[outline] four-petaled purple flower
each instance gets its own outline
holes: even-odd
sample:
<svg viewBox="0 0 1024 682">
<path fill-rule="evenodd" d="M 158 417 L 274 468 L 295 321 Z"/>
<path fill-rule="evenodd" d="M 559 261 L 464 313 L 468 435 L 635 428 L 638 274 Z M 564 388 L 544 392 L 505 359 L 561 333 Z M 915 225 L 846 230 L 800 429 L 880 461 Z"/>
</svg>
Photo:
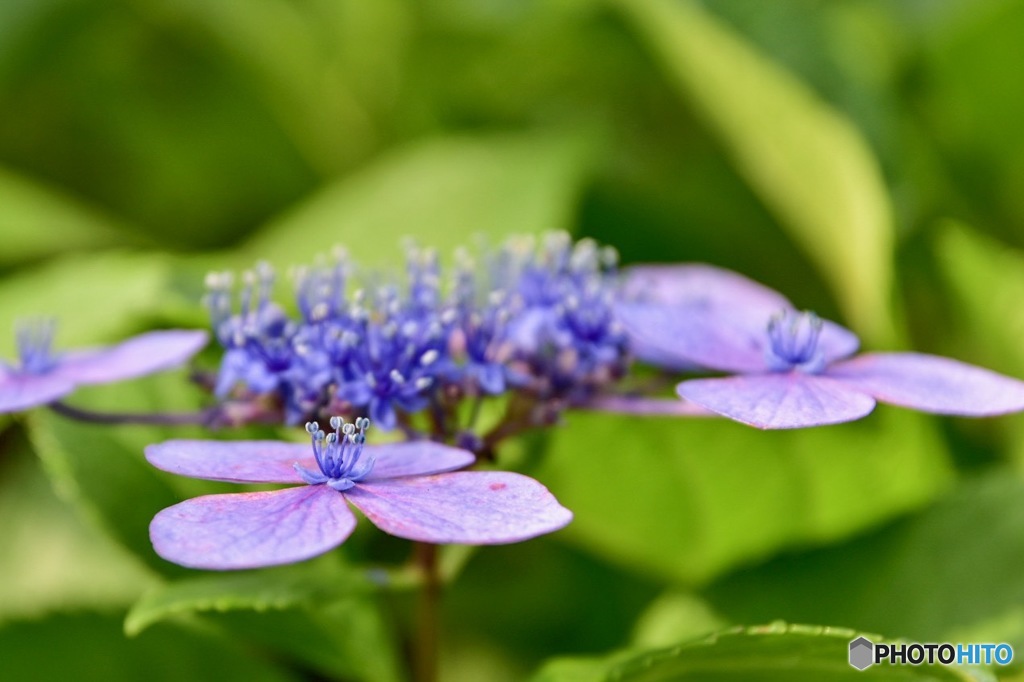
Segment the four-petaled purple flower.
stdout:
<svg viewBox="0 0 1024 682">
<path fill-rule="evenodd" d="M 1024 382 L 947 358 L 917 353 L 870 353 L 852 357 L 860 343 L 855 335 L 841 326 L 798 311 L 783 296 L 736 274 L 706 266 L 668 266 L 639 271 L 634 277 L 646 279 L 651 296 L 619 304 L 616 313 L 649 362 L 672 367 L 695 366 L 735 374 L 729 377 L 696 379 L 680 382 L 676 391 L 684 399 L 738 421 L 766 429 L 805 427 L 851 421 L 867 415 L 879 401 L 935 413 L 969 416 L 989 416 L 1024 410 Z"/>
<path fill-rule="evenodd" d="M 17 331 L 18 364 L 6 364 L 0 361 L 0 413 L 18 411 L 53 402 L 70 393 L 79 385 L 108 383 L 137 377 L 178 366 L 188 360 L 206 344 L 209 335 L 204 331 L 182 330 L 153 331 L 134 337 L 114 346 L 56 353 L 52 349 L 55 324 L 48 319 L 21 326 Z"/>
<path fill-rule="evenodd" d="M 341 544 L 355 530 L 356 518 L 347 505 L 353 505 L 382 530 L 403 538 L 437 544 L 501 544 L 521 541 L 565 527 L 573 517 L 544 486 L 529 477 L 509 472 L 453 471 L 470 465 L 475 457 L 467 451 L 428 441 L 364 445 L 367 420 L 345 425 L 337 416 L 330 421 L 335 432 L 325 435 L 314 422 L 306 426 L 313 440 L 313 453 L 307 445 L 267 441 L 213 441 L 173 440 L 146 447 L 146 458 L 155 466 L 169 472 L 205 479 L 249 483 L 306 483 L 301 486 L 265 492 L 211 495 L 188 500 L 158 512 L 150 525 L 150 534 L 156 553 L 168 560 L 188 567 L 218 570 L 245 569 L 295 562 L 321 554 Z"/>
</svg>

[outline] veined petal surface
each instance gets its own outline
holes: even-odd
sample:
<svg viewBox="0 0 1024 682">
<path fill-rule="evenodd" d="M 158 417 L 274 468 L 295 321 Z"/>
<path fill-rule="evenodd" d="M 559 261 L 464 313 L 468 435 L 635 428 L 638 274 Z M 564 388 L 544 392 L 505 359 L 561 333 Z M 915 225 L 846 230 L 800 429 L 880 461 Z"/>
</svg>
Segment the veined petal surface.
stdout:
<svg viewBox="0 0 1024 682">
<path fill-rule="evenodd" d="M 686 263 L 682 264 L 656 264 L 632 266 L 625 269 L 621 288 L 623 299 L 702 308 L 739 305 L 750 308 L 759 308 L 768 314 L 779 309 L 792 308 L 792 304 L 781 294 L 772 289 L 733 271 L 701 263 Z"/>
<path fill-rule="evenodd" d="M 104 383 L 133 378 L 176 367 L 187 361 L 207 343 L 208 333 L 201 330 L 165 330 L 145 333 L 110 347 L 85 351 L 69 352 L 61 357 L 56 372 L 77 384 Z"/>
<path fill-rule="evenodd" d="M 348 507 L 342 494 L 324 485 L 312 485 L 274 491 L 203 496 L 185 501 L 163 510 L 156 515 L 150 525 L 150 536 L 156 553 L 170 561 L 188 567 L 211 570 L 230 570 L 254 568 L 297 562 L 323 553 L 341 544 L 356 527 L 356 518 Z"/>
<path fill-rule="evenodd" d="M 303 483 L 303 479 L 296 472 L 293 465 L 297 463 L 312 471 L 318 471 L 310 443 L 291 443 L 276 441 L 223 441 L 175 439 L 147 446 L 145 450 L 146 459 L 154 466 L 168 472 L 195 478 L 246 483 Z"/>
<path fill-rule="evenodd" d="M 15 412 L 52 402 L 71 392 L 74 388 L 74 384 L 60 374 L 22 375 L 11 372 L 0 375 L 0 413 Z"/>
<path fill-rule="evenodd" d="M 870 353 L 830 366 L 826 375 L 834 377 L 873 396 L 879 401 L 929 412 L 967 416 L 991 416 L 1024 410 L 1024 382 L 986 369 L 944 357 L 914 353 Z"/>
<path fill-rule="evenodd" d="M 767 327 L 770 316 L 763 311 L 740 308 L 724 308 L 704 309 L 652 303 L 621 303 L 616 305 L 617 319 L 622 323 L 634 345 L 640 348 L 642 359 L 672 368 L 689 365 L 730 372 L 759 372 L 767 370 L 764 348 L 768 342 Z"/>
<path fill-rule="evenodd" d="M 376 459 L 374 467 L 366 481 L 372 481 L 407 476 L 427 475 L 450 471 L 468 466 L 475 461 L 475 457 L 470 451 L 425 440 L 365 446 L 361 458 L 372 456 Z"/>
<path fill-rule="evenodd" d="M 453 472 L 452 473 L 360 483 L 345 493 L 350 502 L 363 512 L 374 524 L 387 533 L 408 539 L 439 544 L 501 544 L 521 541 L 562 528 L 572 520 L 572 513 L 563 507 L 545 487 L 533 479 L 513 472 Z"/>
<path fill-rule="evenodd" d="M 799 428 L 838 423 L 859 419 L 872 411 L 876 402 L 869 395 L 836 379 L 797 372 L 786 372 L 684 381 L 677 386 L 678 394 L 726 417 L 763 429 Z"/>
</svg>

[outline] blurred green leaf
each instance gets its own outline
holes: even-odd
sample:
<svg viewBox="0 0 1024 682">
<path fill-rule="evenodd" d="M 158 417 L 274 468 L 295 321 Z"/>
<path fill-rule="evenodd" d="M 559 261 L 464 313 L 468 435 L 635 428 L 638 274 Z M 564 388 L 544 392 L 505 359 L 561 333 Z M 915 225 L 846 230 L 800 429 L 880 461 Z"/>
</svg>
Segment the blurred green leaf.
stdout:
<svg viewBox="0 0 1024 682">
<path fill-rule="evenodd" d="M 397 101 L 402 62 L 409 40 L 410 8 L 395 0 L 367 3 L 356 0 L 315 0 L 298 5 L 272 0 L 230 0 L 213 3 L 193 0 L 153 0 L 147 4 L 170 26 L 192 26 L 207 34 L 228 59 L 236 62 L 306 161 L 324 175 L 333 175 L 381 144 L 384 132 L 381 128 Z"/>
<path fill-rule="evenodd" d="M 692 639 L 727 627 L 730 623 L 713 612 L 705 600 L 692 593 L 675 590 L 670 590 L 660 596 L 652 602 L 638 620 L 635 626 L 632 641 L 633 648 L 648 648 L 668 646 L 678 642 Z"/>
<path fill-rule="evenodd" d="M 170 260 L 164 255 L 152 253 L 104 252 L 103 253 L 65 255 L 0 281 L 0 310 L 5 311 L 1 322 L 9 327 L 0 330 L 0 356 L 11 357 L 14 353 L 14 334 L 9 325 L 16 320 L 43 316 L 55 318 L 58 323 L 55 346 L 57 351 L 82 345 L 113 341 L 117 336 L 136 329 L 140 321 L 157 314 L 170 269 Z"/>
<path fill-rule="evenodd" d="M 533 682 L 601 682 L 614 680 L 625 682 L 652 682 L 664 680 L 711 682 L 818 682 L 822 680 L 876 680 L 880 682 L 964 682 L 977 679 L 959 670 L 937 666 L 872 666 L 861 672 L 848 664 L 848 645 L 859 634 L 847 629 L 774 623 L 768 626 L 731 629 L 706 638 L 665 649 L 614 655 L 602 661 L 567 659 L 550 663 L 533 678 Z"/>
<path fill-rule="evenodd" d="M 1024 246 L 1024 202 L 1020 188 L 1024 175 L 1024 130 L 1020 125 L 1024 112 L 1024 98 L 1014 79 L 1007 76 L 1004 66 L 1024 61 L 1024 43 L 1019 38 L 1024 28 L 1024 4 L 1013 0 L 988 0 L 982 2 L 938 3 L 951 5 L 922 42 L 916 82 L 922 87 L 914 93 L 913 106 L 915 117 L 942 162 L 942 169 L 950 178 L 945 204 L 931 214 L 964 216 L 1019 247 Z"/>
<path fill-rule="evenodd" d="M 279 651 L 335 678 L 361 680 L 369 682 L 392 682 L 402 679 L 395 637 L 381 612 L 381 606 L 373 595 L 353 595 L 307 607 L 298 606 L 279 611 L 260 613 L 248 609 L 204 615 L 204 620 L 273 650 Z"/>
<path fill-rule="evenodd" d="M 761 431 L 723 419 L 638 418 L 608 414 L 573 414 L 555 436 L 545 461 L 536 474 L 576 516 L 564 533 L 565 537 L 625 566 L 693 584 L 703 582 L 736 565 L 792 545 L 833 541 L 929 502 L 950 481 L 949 463 L 928 417 L 880 406 L 874 415 L 856 423 L 792 431 Z"/>
<path fill-rule="evenodd" d="M 124 626 L 126 634 L 134 637 L 150 626 L 167 618 L 185 614 L 211 611 L 222 612 L 247 609 L 258 611 L 279 610 L 335 600 L 354 593 L 370 591 L 370 584 L 354 571 L 324 570 L 324 562 L 307 562 L 300 564 L 267 570 L 222 573 L 181 580 L 151 589 L 133 606 L 126 618 Z"/>
<path fill-rule="evenodd" d="M 44 0 L 45 9 L 22 10 L 0 51 L 0 101 L 3 105 L 4 125 L 0 129 L 0 161 L 53 183 L 125 219 L 126 226 L 146 239 L 179 247 L 223 245 L 305 193 L 318 180 L 254 91 L 249 76 L 220 57 L 211 41 L 189 29 L 188 22 L 164 19 L 149 0 L 132 3 Z"/>
<path fill-rule="evenodd" d="M 941 273 L 952 295 L 952 308 L 959 333 L 957 340 L 971 348 L 984 361 L 999 370 L 1024 375 L 1024 253 L 1013 250 L 959 223 L 947 221 L 942 226 L 935 241 L 935 254 Z"/>
<path fill-rule="evenodd" d="M 569 227 L 575 202 L 586 168 L 588 144 L 577 134 L 534 133 L 434 139 L 398 149 L 356 175 L 349 176 L 328 187 L 294 211 L 273 222 L 243 246 L 238 264 L 245 267 L 260 258 L 284 266 L 311 261 L 313 256 L 334 244 L 343 244 L 363 265 L 376 266 L 401 263 L 400 239 L 413 236 L 446 255 L 459 244 L 471 245 L 473 236 L 482 234 L 499 239 L 509 234 Z"/>
<path fill-rule="evenodd" d="M 30 413 L 28 421 L 30 438 L 58 494 L 81 511 L 85 516 L 160 573 L 180 574 L 184 570 L 159 558 L 152 550 L 148 530 L 149 523 L 156 512 L 181 500 L 176 484 L 181 481 L 184 489 L 197 482 L 159 472 L 145 461 L 142 451 L 146 445 L 175 437 L 189 437 L 201 432 L 196 429 L 128 425 L 114 426 L 73 421 L 41 409 Z M 93 411 L 127 411 L 143 413 L 166 411 L 184 411 L 195 405 L 196 389 L 189 385 L 182 370 L 111 386 L 82 387 L 66 400 L 71 404 L 86 405 Z"/>
<path fill-rule="evenodd" d="M 52 254 L 80 249 L 122 244 L 131 239 L 114 220 L 51 189 L 30 181 L 0 167 L 0 206 L 4 207 L 0 215 L 0 233 L 3 237 L 3 247 L 0 251 L 0 265 L 7 265 Z"/>
<path fill-rule="evenodd" d="M 375 601 L 373 586 L 364 574 L 341 565 L 334 553 L 320 558 L 294 565 L 256 571 L 223 573 L 185 579 L 154 588 L 135 604 L 125 619 L 125 632 L 133 637 L 166 619 L 199 614 L 203 616 L 203 622 L 277 650 L 335 676 L 378 681 L 398 679 L 396 653 Z"/>
<path fill-rule="evenodd" d="M 860 133 L 839 113 L 817 98 L 809 88 L 763 57 L 694 4 L 664 0 L 618 0 L 619 5 L 666 68 L 670 76 L 720 138 L 742 174 L 796 240 L 804 246 L 829 281 L 854 327 L 874 342 L 890 341 L 894 335 L 889 300 L 892 281 L 893 226 L 888 195 L 877 162 Z"/>
<path fill-rule="evenodd" d="M 617 645 L 629 637 L 635 620 L 660 590 L 660 586 L 558 541 L 557 535 L 506 546 L 483 547 L 474 556 L 459 579 L 446 588 L 444 607 L 444 641 L 456 659 L 464 647 L 500 641 L 503 659 L 500 666 L 513 679 L 520 680 L 545 658 L 566 652 L 599 653 Z M 490 679 L 490 675 L 483 675 L 478 679 Z"/>
<path fill-rule="evenodd" d="M 1024 561 L 1024 483 L 1016 475 L 998 471 L 968 482 L 929 508 L 877 532 L 837 546 L 781 557 L 764 565 L 740 571 L 712 585 L 705 595 L 718 612 L 740 623 L 770 617 L 791 620 L 823 619 L 914 641 L 1000 641 L 1024 647 L 1024 576 L 1019 569 Z"/>
<path fill-rule="evenodd" d="M 252 654 L 234 642 L 205 633 L 199 634 L 164 625 L 129 640 L 122 634 L 119 616 L 81 613 L 73 615 L 55 615 L 43 620 L 8 624 L 0 628 L 0 655 L 5 679 L 50 682 L 73 680 L 77 682 L 109 682 L 113 680 L 146 680 L 150 682 L 178 682 L 182 680 L 201 682 L 298 682 L 301 678 L 291 675 L 272 661 Z"/>
<path fill-rule="evenodd" d="M 957 354 L 976 361 L 996 370 L 1024 378 L 1024 253 L 1012 249 L 959 223 L 947 220 L 941 227 L 934 242 L 934 254 L 951 301 L 944 307 L 952 311 L 950 330 L 937 337 L 957 350 Z M 1010 415 L 999 420 L 1005 434 L 1011 434 L 1008 451 L 1019 467 L 1024 468 L 1024 416 Z"/>
<path fill-rule="evenodd" d="M 38 617 L 57 610 L 92 608 L 125 608 L 153 583 L 153 576 L 134 558 L 102 533 L 82 522 L 68 506 L 56 497 L 41 469 L 38 459 L 26 448 L 4 452 L 0 467 L 0 572 L 0 622 L 29 617 Z"/>
</svg>

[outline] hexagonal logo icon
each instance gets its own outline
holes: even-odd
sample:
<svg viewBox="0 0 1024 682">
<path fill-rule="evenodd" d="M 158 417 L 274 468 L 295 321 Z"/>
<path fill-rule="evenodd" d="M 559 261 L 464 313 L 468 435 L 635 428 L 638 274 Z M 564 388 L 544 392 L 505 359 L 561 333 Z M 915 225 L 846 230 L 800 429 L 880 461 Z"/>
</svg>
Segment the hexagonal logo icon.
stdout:
<svg viewBox="0 0 1024 682">
<path fill-rule="evenodd" d="M 849 645 L 849 664 L 853 667 L 859 670 L 864 670 L 873 664 L 873 643 L 862 636 L 856 639 L 851 641 Z"/>
</svg>

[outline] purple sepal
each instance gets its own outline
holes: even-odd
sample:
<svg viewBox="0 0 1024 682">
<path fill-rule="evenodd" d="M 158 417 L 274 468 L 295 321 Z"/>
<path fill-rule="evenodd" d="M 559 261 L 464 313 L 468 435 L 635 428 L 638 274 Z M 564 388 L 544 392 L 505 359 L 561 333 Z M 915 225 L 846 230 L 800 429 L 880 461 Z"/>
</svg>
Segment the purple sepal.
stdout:
<svg viewBox="0 0 1024 682">
<path fill-rule="evenodd" d="M 52 371 L 78 384 L 106 383 L 138 377 L 179 366 L 188 360 L 206 344 L 208 339 L 207 332 L 199 330 L 165 330 L 145 333 L 110 347 L 94 350 L 71 352 L 59 357 L 57 367 Z"/>
<path fill-rule="evenodd" d="M 29 374 L 21 375 L 12 372 L 0 377 L 0 413 L 15 412 L 52 402 L 73 391 L 76 385 L 60 374 L 33 375 Z"/>
<path fill-rule="evenodd" d="M 195 478 L 245 483 L 320 483 L 319 479 L 311 481 L 304 478 L 294 465 L 298 465 L 314 476 L 320 469 L 307 444 L 272 441 L 214 441 L 177 439 L 147 446 L 145 450 L 146 459 L 154 466 L 168 472 Z M 428 441 L 415 441 L 399 443 L 363 446 L 363 457 L 374 463 L 368 480 L 439 473 L 465 467 L 474 462 L 474 455 L 464 450 Z"/>
<path fill-rule="evenodd" d="M 621 304 L 616 308 L 620 320 L 637 344 L 646 361 L 671 368 L 695 366 L 727 372 L 756 373 L 771 370 L 769 359 L 770 341 L 767 331 L 772 316 L 793 308 L 768 310 L 744 306 L 703 309 L 676 308 L 653 304 Z M 852 332 L 833 322 L 822 319 L 822 328 L 817 340 L 817 348 L 825 364 L 855 353 L 860 341 Z"/>
<path fill-rule="evenodd" d="M 706 309 L 721 306 L 728 307 L 739 304 L 769 313 L 784 308 L 791 308 L 792 304 L 781 294 L 772 289 L 733 271 L 705 264 L 691 263 L 687 264 L 642 265 L 625 269 L 621 290 L 623 299 Z"/>
<path fill-rule="evenodd" d="M 214 570 L 247 569 L 296 562 L 321 554 L 341 544 L 355 528 L 356 520 L 341 494 L 323 484 L 265 492 L 213 495 L 191 499 L 163 510 L 156 515 L 150 526 L 150 536 L 155 550 L 162 558 L 187 567 Z"/>
<path fill-rule="evenodd" d="M 870 353 L 832 365 L 827 374 L 871 395 L 879 401 L 934 413 L 968 416 L 991 416 L 1024 410 L 1024 382 L 982 368 L 939 356 L 913 353 Z"/>
<path fill-rule="evenodd" d="M 753 349 L 746 349 L 751 333 L 763 332 L 763 328 L 751 330 L 726 330 L 725 346 L 719 345 L 724 339 L 703 339 L 701 329 L 716 329 L 720 323 L 715 315 L 724 314 L 733 317 L 763 320 L 760 324 L 766 325 L 770 315 L 780 310 L 792 308 L 792 304 L 778 292 L 734 272 L 707 264 L 689 264 L 632 266 L 625 271 L 614 313 L 626 330 L 634 357 L 650 364 L 676 371 L 684 371 L 707 367 L 737 371 L 751 371 L 760 361 Z M 735 358 L 733 347 L 736 343 L 728 338 L 738 333 L 740 352 Z M 736 326 L 736 321 L 726 323 L 730 327 Z"/>
<path fill-rule="evenodd" d="M 293 465 L 298 464 L 310 472 L 320 471 L 308 444 L 290 443 L 274 441 L 219 441 L 175 439 L 147 446 L 144 451 L 146 459 L 154 466 L 170 473 L 202 479 L 246 483 L 301 483 L 305 482 Z"/>
<path fill-rule="evenodd" d="M 466 450 L 425 440 L 364 446 L 364 456 L 372 456 L 375 461 L 372 469 L 366 478 L 367 482 L 399 477 L 428 475 L 451 471 L 468 466 L 475 461 L 474 455 Z"/>
<path fill-rule="evenodd" d="M 518 474 L 503 472 L 457 472 L 434 476 L 422 476 L 361 483 L 345 493 L 346 497 L 378 527 L 387 533 L 408 539 L 439 544 L 503 544 L 521 541 L 562 528 L 572 520 L 572 513 L 560 505 L 551 493 L 537 481 Z"/>
<path fill-rule="evenodd" d="M 858 419 L 873 411 L 875 400 L 859 390 L 833 378 L 796 372 L 786 372 L 684 381 L 676 387 L 679 395 L 721 415 L 763 429 L 778 429 L 797 428 L 839 423 Z"/>
</svg>

